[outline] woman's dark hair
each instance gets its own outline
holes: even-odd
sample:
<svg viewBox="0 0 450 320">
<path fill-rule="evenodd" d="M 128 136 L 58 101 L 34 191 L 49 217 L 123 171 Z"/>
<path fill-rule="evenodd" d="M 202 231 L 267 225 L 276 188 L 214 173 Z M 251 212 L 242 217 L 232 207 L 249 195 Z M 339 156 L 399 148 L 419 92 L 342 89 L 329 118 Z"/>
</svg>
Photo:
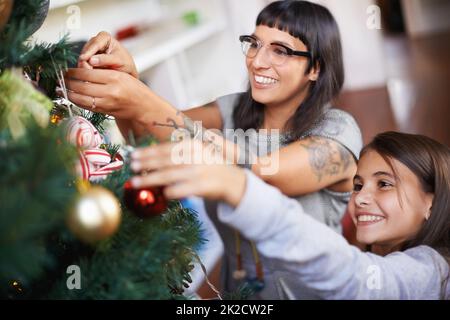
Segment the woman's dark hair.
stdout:
<svg viewBox="0 0 450 320">
<path fill-rule="evenodd" d="M 301 40 L 306 46 L 311 55 L 310 63 L 305 74 L 310 72 L 313 66 L 320 66 L 320 72 L 317 81 L 311 83 L 310 91 L 295 113 L 287 122 L 284 129 L 289 130 L 292 140 L 298 139 L 320 121 L 328 104 L 341 90 L 344 80 L 344 71 L 339 29 L 335 20 L 327 8 L 319 5 L 305 1 L 291 1 L 287 0 L 273 2 L 263 9 L 257 18 L 256 26 L 262 25 L 288 32 L 292 36 Z M 263 123 L 264 117 L 264 106 L 252 99 L 251 88 L 241 97 L 233 114 L 234 126 L 243 130 L 252 129 L 259 129 Z"/>
<path fill-rule="evenodd" d="M 423 226 L 413 239 L 408 240 L 403 246 L 402 251 L 420 245 L 427 245 L 439 251 L 448 259 L 450 259 L 449 255 L 450 243 L 450 149 L 446 146 L 441 144 L 430 138 L 424 136 L 393 132 L 386 132 L 376 136 L 373 141 L 364 148 L 361 152 L 361 156 L 368 151 L 372 150 L 376 152 L 385 159 L 392 169 L 392 159 L 399 161 L 407 167 L 416 175 L 420 182 L 424 192 L 434 194 L 430 218 L 424 222 Z"/>
</svg>

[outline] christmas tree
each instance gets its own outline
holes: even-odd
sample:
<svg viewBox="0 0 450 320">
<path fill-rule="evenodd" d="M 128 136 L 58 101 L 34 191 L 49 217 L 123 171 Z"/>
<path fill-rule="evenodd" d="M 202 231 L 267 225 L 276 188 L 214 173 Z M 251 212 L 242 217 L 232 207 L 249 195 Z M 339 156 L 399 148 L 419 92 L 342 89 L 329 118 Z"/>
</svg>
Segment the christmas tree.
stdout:
<svg viewBox="0 0 450 320">
<path fill-rule="evenodd" d="M 90 155 L 84 145 L 86 136 L 71 138 L 70 126 L 75 124 L 79 134 L 81 125 L 86 125 L 96 135 L 104 132 L 102 123 L 109 121 L 107 116 L 82 111 L 68 102 L 56 99 L 56 86 L 63 86 L 62 72 L 77 59 L 66 36 L 56 44 L 33 43 L 28 39 L 40 26 L 48 11 L 48 0 L 1 0 L 0 5 L 0 256 L 0 297 L 11 299 L 182 299 L 184 289 L 191 281 L 189 274 L 196 258 L 195 251 L 202 242 L 200 226 L 193 211 L 182 207 L 179 202 L 169 202 L 164 214 L 142 219 L 142 212 L 129 210 L 123 202 L 126 183 L 130 177 L 130 171 L 126 163 L 127 154 L 119 154 L 127 148 L 106 144 L 94 138 L 98 154 L 109 160 L 100 169 L 87 166 L 91 175 L 82 174 L 83 180 L 75 168 L 83 168 L 83 161 L 88 161 Z M 93 176 L 92 172 L 108 178 L 92 183 L 86 181 Z M 155 143 L 150 137 L 141 144 Z M 128 198 L 136 196 L 136 190 L 128 194 Z M 122 164 L 111 169 L 113 162 Z"/>
</svg>

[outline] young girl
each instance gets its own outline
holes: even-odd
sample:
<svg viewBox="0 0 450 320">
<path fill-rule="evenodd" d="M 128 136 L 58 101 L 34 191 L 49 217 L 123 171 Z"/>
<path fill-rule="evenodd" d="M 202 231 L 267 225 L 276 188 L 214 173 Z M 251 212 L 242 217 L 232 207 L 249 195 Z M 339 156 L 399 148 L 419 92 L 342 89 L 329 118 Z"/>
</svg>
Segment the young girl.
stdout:
<svg viewBox="0 0 450 320">
<path fill-rule="evenodd" d="M 206 137 L 222 150 L 235 150 L 234 163 L 243 164 L 266 182 L 280 189 L 284 194 L 296 198 L 311 216 L 341 233 L 340 222 L 349 199 L 356 163 L 362 144 L 360 131 L 352 117 L 344 112 L 330 107 L 330 102 L 339 92 L 343 84 L 344 76 L 339 30 L 330 12 L 322 6 L 304 1 L 278 1 L 270 4 L 259 14 L 254 33 L 239 37 L 246 60 L 250 82 L 248 92 L 222 97 L 208 105 L 180 113 L 137 80 L 137 72 L 131 57 L 119 43 L 106 33 L 101 33 L 87 44 L 80 59 L 81 68 L 69 70 L 67 83 L 70 90 L 69 98 L 78 105 L 115 116 L 122 131 L 127 137 L 130 127 L 138 134 L 147 131 L 162 139 L 173 133 L 174 128 L 183 127 L 193 135 Z M 276 299 L 285 297 L 288 291 L 300 291 L 305 299 L 311 295 L 300 283 L 293 280 L 284 285 L 278 280 L 288 276 L 288 272 L 277 272 L 271 258 L 260 257 L 254 245 L 233 229 L 217 220 L 216 209 L 218 203 L 208 202 L 206 208 L 224 241 L 225 253 L 223 264 L 223 290 L 233 291 L 246 281 L 259 293 L 254 298 Z M 208 131 L 204 132 L 194 125 L 192 120 L 200 120 L 206 129 L 219 129 L 225 133 L 226 141 Z M 255 130 L 281 130 L 281 135 L 262 133 Z M 248 130 L 244 136 L 230 129 Z M 232 142 L 240 140 L 238 149 Z"/>
<path fill-rule="evenodd" d="M 378 135 L 362 152 L 354 182 L 354 190 L 349 206 L 351 215 L 357 229 L 357 240 L 367 245 L 371 252 L 363 252 L 347 243 L 344 238 L 310 217 L 301 204 L 284 196 L 276 189 L 264 183 L 248 171 L 229 166 L 199 165 L 195 167 L 169 165 L 171 145 L 159 146 L 134 153 L 134 164 L 156 171 L 145 177 L 135 177 L 133 182 L 136 186 L 149 185 L 168 185 L 165 192 L 171 199 L 194 195 L 223 200 L 228 204 L 219 204 L 218 217 L 222 222 L 241 231 L 247 238 L 255 241 L 260 252 L 274 261 L 274 267 L 289 272 L 290 276 L 282 278 L 282 282 L 299 281 L 318 298 L 327 299 L 450 299 L 450 149 L 424 136 L 389 132 Z M 146 162 L 150 157 L 158 157 L 168 160 L 163 167 L 154 161 Z M 302 296 L 301 292 L 291 291 L 289 298 L 298 298 Z M 208 186 L 201 183 L 204 175 L 208 177 Z"/>
</svg>

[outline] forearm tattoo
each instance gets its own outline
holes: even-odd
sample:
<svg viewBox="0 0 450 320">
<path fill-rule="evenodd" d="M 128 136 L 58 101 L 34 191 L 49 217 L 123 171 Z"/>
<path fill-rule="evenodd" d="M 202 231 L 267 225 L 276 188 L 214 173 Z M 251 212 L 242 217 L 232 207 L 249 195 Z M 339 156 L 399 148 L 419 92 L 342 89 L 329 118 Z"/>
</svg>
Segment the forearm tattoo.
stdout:
<svg viewBox="0 0 450 320">
<path fill-rule="evenodd" d="M 167 118 L 166 123 L 153 122 L 153 126 L 167 127 L 172 128 L 175 130 L 183 130 L 188 133 L 188 134 L 192 139 L 196 139 L 213 145 L 216 152 L 222 152 L 223 149 L 221 145 L 215 141 L 215 136 L 212 134 L 208 134 L 208 131 L 201 126 L 201 122 L 195 122 L 185 115 L 179 110 L 176 115 L 182 118 L 183 124 L 179 125 L 175 120 L 171 118 Z"/>
<path fill-rule="evenodd" d="M 352 155 L 347 149 L 338 143 L 334 143 L 328 139 L 316 137 L 312 137 L 301 144 L 307 151 L 309 155 L 309 160 L 311 167 L 319 182 L 326 176 L 334 176 L 344 172 L 349 168 L 352 162 Z"/>
</svg>

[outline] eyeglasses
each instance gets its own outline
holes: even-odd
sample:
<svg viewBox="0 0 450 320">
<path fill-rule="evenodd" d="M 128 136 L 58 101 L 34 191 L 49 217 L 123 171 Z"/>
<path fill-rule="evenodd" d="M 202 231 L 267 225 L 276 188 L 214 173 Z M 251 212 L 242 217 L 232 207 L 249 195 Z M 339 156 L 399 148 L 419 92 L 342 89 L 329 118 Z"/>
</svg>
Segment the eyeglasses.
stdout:
<svg viewBox="0 0 450 320">
<path fill-rule="evenodd" d="M 304 57 L 311 58 L 311 53 L 304 51 L 296 51 L 281 44 L 277 43 L 269 43 L 267 50 L 271 63 L 275 65 L 280 65 L 284 64 L 289 57 L 296 56 L 300 56 Z M 260 49 L 265 45 L 261 41 L 252 36 L 244 35 L 239 37 L 241 44 L 242 50 L 245 56 L 249 58 L 255 58 Z"/>
</svg>

